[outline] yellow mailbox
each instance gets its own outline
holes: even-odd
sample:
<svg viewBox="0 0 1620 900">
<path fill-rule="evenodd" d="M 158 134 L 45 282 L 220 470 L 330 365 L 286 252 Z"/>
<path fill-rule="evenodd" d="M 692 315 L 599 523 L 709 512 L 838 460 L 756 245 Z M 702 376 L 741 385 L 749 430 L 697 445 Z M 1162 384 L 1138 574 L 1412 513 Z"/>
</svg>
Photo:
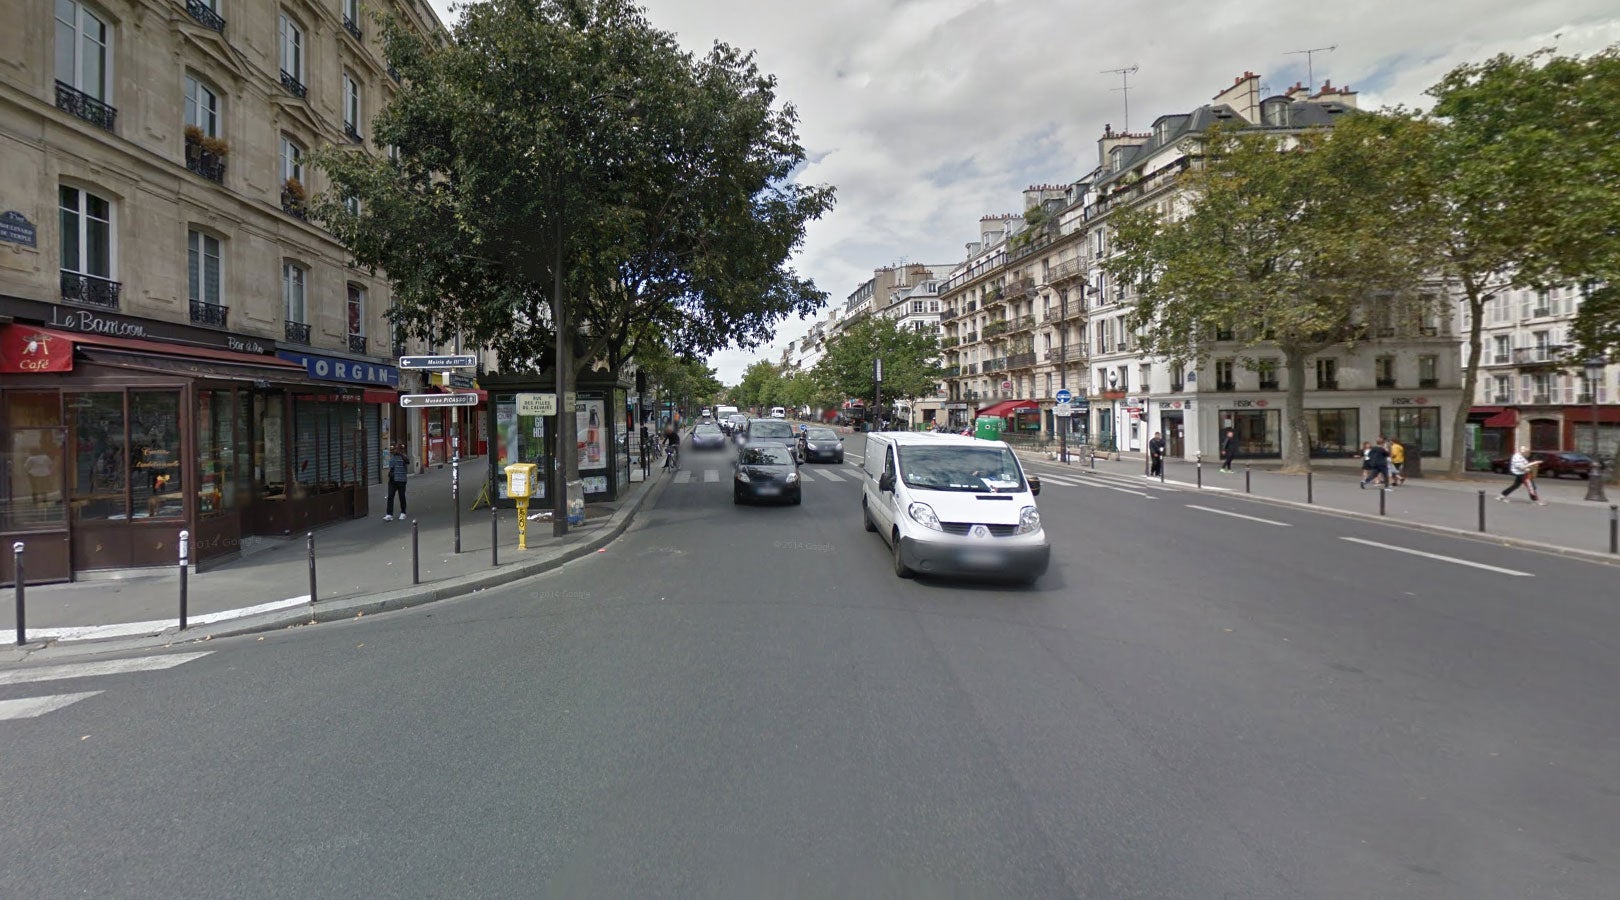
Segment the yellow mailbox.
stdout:
<svg viewBox="0 0 1620 900">
<path fill-rule="evenodd" d="M 507 496 L 515 501 L 518 512 L 518 521 L 519 549 L 527 549 L 526 538 L 527 513 L 530 499 L 533 494 L 539 466 L 532 463 L 515 463 L 505 466 Z"/>
</svg>

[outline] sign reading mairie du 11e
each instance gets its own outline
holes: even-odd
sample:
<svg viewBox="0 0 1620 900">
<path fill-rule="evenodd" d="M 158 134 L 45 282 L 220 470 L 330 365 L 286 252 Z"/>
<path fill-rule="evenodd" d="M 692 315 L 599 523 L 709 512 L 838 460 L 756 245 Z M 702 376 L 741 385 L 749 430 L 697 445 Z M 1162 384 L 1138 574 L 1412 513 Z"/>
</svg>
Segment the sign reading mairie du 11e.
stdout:
<svg viewBox="0 0 1620 900">
<path fill-rule="evenodd" d="M 366 362 L 284 350 L 277 353 L 279 357 L 304 366 L 308 375 L 315 380 L 355 384 L 399 386 L 399 371 L 393 367 Z"/>
<path fill-rule="evenodd" d="M 469 354 L 456 354 L 454 355 L 424 355 L 402 356 L 397 359 L 398 366 L 403 369 L 439 369 L 471 368 L 477 366 L 477 356 Z"/>
</svg>

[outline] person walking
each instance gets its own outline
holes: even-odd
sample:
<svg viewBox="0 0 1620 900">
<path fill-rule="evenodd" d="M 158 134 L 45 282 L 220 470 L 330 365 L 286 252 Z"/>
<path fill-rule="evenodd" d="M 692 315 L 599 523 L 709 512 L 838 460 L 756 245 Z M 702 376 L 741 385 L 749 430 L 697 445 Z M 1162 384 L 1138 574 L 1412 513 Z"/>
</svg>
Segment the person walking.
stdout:
<svg viewBox="0 0 1620 900">
<path fill-rule="evenodd" d="M 1166 444 L 1160 432 L 1155 432 L 1148 445 L 1150 461 L 1150 477 L 1162 477 Z"/>
<path fill-rule="evenodd" d="M 1532 502 L 1545 505 L 1540 499 L 1533 483 L 1534 471 L 1538 463 L 1533 463 L 1528 459 L 1529 446 L 1521 446 L 1511 459 L 1509 469 L 1515 480 L 1497 496 L 1502 503 L 1511 502 L 1509 496 L 1522 485 L 1527 486 Z"/>
<path fill-rule="evenodd" d="M 1388 442 L 1389 461 L 1388 467 L 1389 482 L 1391 486 L 1404 485 L 1405 481 L 1403 470 L 1405 459 L 1405 452 L 1404 447 L 1398 440 L 1392 439 Z"/>
<path fill-rule="evenodd" d="M 400 512 L 398 517 L 402 522 L 407 516 L 406 485 L 408 476 L 409 462 L 403 444 L 396 443 L 392 446 L 388 464 L 388 481 L 386 507 L 384 521 L 393 521 L 394 496 L 398 495 Z"/>
<path fill-rule="evenodd" d="M 1234 429 L 1227 427 L 1220 445 L 1221 465 L 1220 472 L 1228 474 L 1232 474 L 1233 466 L 1237 453 L 1238 443 Z"/>
<path fill-rule="evenodd" d="M 1380 480 L 1382 489 L 1388 489 L 1388 467 L 1389 453 L 1380 438 L 1380 442 L 1365 445 L 1363 465 L 1364 476 L 1359 486 L 1363 489 L 1375 480 Z"/>
</svg>

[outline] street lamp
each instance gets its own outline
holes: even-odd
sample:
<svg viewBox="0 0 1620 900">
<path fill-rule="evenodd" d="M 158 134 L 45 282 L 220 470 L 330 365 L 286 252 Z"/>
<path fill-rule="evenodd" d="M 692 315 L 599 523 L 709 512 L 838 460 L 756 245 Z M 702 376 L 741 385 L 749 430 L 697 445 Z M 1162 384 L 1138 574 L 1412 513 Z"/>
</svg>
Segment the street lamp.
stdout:
<svg viewBox="0 0 1620 900">
<path fill-rule="evenodd" d="M 1119 423 L 1117 415 L 1118 399 L 1110 397 L 1110 416 L 1109 420 L 1110 438 L 1114 450 L 1119 450 L 1118 427 Z M 1117 371 L 1111 368 L 1107 375 L 1109 386 L 1110 394 L 1117 393 L 1119 379 Z"/>
<path fill-rule="evenodd" d="M 1595 356 L 1587 359 L 1584 363 L 1591 408 L 1590 426 L 1592 431 L 1592 450 L 1593 468 L 1589 471 L 1586 495 L 1584 499 L 1588 501 L 1607 502 L 1603 481 L 1607 474 L 1599 461 L 1599 436 L 1597 387 L 1603 377 L 1606 364 L 1606 359 Z"/>
</svg>

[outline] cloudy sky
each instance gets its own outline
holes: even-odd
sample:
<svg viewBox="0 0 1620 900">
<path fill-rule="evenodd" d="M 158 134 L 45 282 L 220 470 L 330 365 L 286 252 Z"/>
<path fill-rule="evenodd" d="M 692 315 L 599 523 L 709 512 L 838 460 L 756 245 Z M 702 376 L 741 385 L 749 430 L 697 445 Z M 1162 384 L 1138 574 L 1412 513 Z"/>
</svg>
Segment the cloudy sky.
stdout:
<svg viewBox="0 0 1620 900">
<path fill-rule="evenodd" d="M 1291 51 L 1335 47 L 1314 55 L 1314 79 L 1352 87 L 1364 109 L 1388 104 L 1425 105 L 1424 90 L 1457 63 L 1555 45 L 1563 52 L 1584 53 L 1620 42 L 1620 6 L 1613 0 L 1354 0 L 1289 5 L 1255 0 L 1149 0 L 1108 4 L 1086 0 L 644 0 L 650 19 L 699 53 L 718 40 L 756 51 L 762 68 L 779 77 L 779 95 L 800 111 L 800 137 L 811 161 L 801 178 L 837 187 L 836 210 L 811 226 L 796 266 L 838 303 L 881 266 L 907 261 L 949 263 L 961 260 L 983 214 L 1020 211 L 1022 189 L 1031 184 L 1072 182 L 1096 165 L 1096 140 L 1105 124 L 1125 125 L 1125 104 L 1114 69 L 1136 66 L 1128 94 L 1131 128 L 1142 131 L 1156 116 L 1197 108 L 1244 71 L 1256 72 L 1273 92 L 1307 79 L 1306 56 Z M 710 360 L 724 381 L 734 384 L 747 364 L 806 332 L 809 321 L 791 319 L 779 325 L 777 341 L 767 351 L 723 351 Z M 449 0 L 430 0 L 449 23 Z"/>
</svg>

